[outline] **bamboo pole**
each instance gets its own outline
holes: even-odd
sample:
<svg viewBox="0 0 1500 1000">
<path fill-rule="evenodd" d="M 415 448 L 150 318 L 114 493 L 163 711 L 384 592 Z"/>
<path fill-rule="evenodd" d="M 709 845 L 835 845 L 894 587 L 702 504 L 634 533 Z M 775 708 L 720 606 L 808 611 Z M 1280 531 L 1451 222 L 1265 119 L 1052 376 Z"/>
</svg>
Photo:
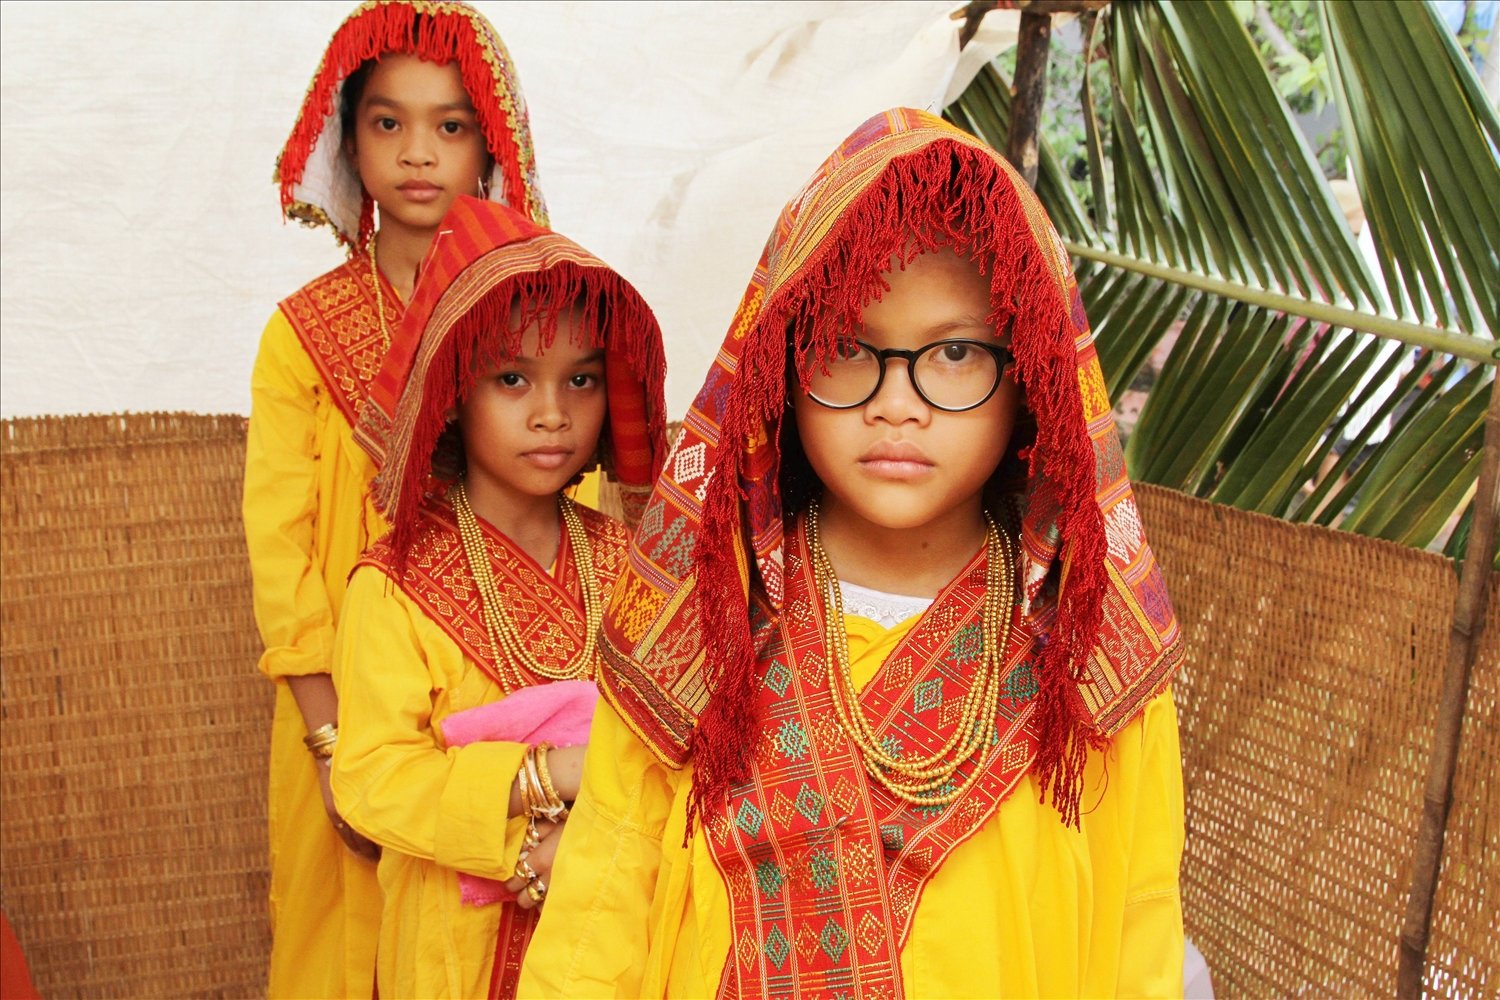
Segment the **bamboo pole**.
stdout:
<svg viewBox="0 0 1500 1000">
<path fill-rule="evenodd" d="M 1411 887 L 1400 942 L 1397 997 L 1413 1000 L 1422 994 L 1433 903 L 1440 871 L 1447 821 L 1452 803 L 1452 783 L 1458 757 L 1470 678 L 1484 616 L 1495 551 L 1496 522 L 1500 512 L 1500 393 L 1500 377 L 1495 378 L 1485 422 L 1484 451 L 1478 479 L 1473 518 L 1463 563 L 1450 638 L 1449 652 L 1438 709 L 1421 819 L 1416 837 Z"/>
</svg>

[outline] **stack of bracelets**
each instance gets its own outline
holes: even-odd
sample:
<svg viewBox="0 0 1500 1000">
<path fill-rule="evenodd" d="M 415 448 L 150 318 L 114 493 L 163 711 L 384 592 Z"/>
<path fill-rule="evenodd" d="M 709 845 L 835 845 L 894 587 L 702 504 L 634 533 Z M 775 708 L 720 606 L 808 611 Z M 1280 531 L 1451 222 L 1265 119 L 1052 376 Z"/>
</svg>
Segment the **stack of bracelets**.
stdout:
<svg viewBox="0 0 1500 1000">
<path fill-rule="evenodd" d="M 540 905 L 544 900 L 549 887 L 528 863 L 529 853 L 541 842 L 537 824 L 539 819 L 559 824 L 568 817 L 567 804 L 559 797 L 553 784 L 547 762 L 547 755 L 553 746 L 544 742 L 528 748 L 521 769 L 517 775 L 517 786 L 523 809 L 528 819 L 527 833 L 512 877 L 525 879 L 527 883 L 525 891 L 532 901 Z"/>
<path fill-rule="evenodd" d="M 336 724 L 332 723 L 327 723 L 309 732 L 303 739 L 304 744 L 316 760 L 330 765 L 338 735 Z"/>
</svg>

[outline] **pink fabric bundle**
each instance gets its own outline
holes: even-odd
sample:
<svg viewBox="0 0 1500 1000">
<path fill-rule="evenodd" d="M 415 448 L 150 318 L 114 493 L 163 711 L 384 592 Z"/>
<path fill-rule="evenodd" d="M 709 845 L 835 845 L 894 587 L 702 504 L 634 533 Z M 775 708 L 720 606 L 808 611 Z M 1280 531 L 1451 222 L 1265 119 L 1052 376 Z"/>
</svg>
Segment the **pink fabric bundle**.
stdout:
<svg viewBox="0 0 1500 1000">
<path fill-rule="evenodd" d="M 453 714 L 442 721 L 443 735 L 449 746 L 462 746 L 477 742 L 498 741 L 531 744 L 546 742 L 558 748 L 586 744 L 599 690 L 592 681 L 555 682 L 521 689 L 498 701 Z M 484 905 L 512 898 L 501 881 L 459 872 L 459 879 L 463 902 L 472 905 Z"/>
</svg>

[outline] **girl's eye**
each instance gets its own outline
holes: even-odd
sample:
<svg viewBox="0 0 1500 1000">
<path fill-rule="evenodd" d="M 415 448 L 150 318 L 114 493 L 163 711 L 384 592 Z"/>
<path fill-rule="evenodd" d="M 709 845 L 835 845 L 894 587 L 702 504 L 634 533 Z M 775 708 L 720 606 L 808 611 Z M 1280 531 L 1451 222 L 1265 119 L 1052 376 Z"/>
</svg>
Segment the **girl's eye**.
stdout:
<svg viewBox="0 0 1500 1000">
<path fill-rule="evenodd" d="M 942 361 L 950 363 L 961 363 L 969 359 L 973 349 L 970 345 L 956 343 L 944 346 L 940 352 Z"/>
<path fill-rule="evenodd" d="M 570 385 L 575 388 L 581 389 L 592 388 L 599 384 L 599 378 L 597 375 L 590 373 L 581 373 L 573 375 L 570 381 Z"/>
<path fill-rule="evenodd" d="M 519 372 L 506 372 L 500 374 L 498 377 L 499 382 L 504 386 L 512 388 L 520 386 L 525 382 L 524 378 Z"/>
<path fill-rule="evenodd" d="M 464 128 L 464 123 L 453 120 L 449 120 L 441 123 L 439 127 L 444 134 L 452 136 L 460 134 Z"/>
<path fill-rule="evenodd" d="M 398 124 L 395 119 L 388 116 L 383 116 L 376 119 L 374 124 L 377 129 L 381 131 L 388 132 L 394 131 L 398 128 Z"/>
</svg>

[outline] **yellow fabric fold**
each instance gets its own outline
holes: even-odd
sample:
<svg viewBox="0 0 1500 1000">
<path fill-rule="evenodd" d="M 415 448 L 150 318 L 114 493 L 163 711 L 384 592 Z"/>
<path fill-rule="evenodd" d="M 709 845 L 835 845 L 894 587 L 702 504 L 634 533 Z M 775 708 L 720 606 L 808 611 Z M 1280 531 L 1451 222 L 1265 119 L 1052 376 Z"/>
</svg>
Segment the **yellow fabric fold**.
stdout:
<svg viewBox="0 0 1500 1000">
<path fill-rule="evenodd" d="M 374 866 L 350 853 L 327 820 L 315 762 L 301 741 L 307 731 L 285 678 L 331 672 L 335 624 L 350 569 L 369 542 L 383 530 L 382 521 L 365 499 L 373 469 L 367 455 L 352 439 L 352 429 L 324 390 L 319 374 L 284 314 L 278 309 L 265 328 L 251 380 L 252 407 L 247 440 L 243 513 L 252 576 L 255 618 L 265 647 L 259 668 L 277 683 L 271 742 L 268 809 L 271 861 L 271 914 L 274 932 L 268 991 L 274 997 L 323 997 L 367 994 L 372 983 L 379 895 Z"/>
<path fill-rule="evenodd" d="M 482 997 L 488 988 L 500 918 L 501 904 L 463 905 L 457 872 L 504 879 L 513 870 L 524 836 L 525 820 L 508 816 L 509 793 L 526 751 L 525 743 L 487 742 L 449 748 L 442 736 L 442 721 L 453 713 L 501 699 L 503 691 L 461 648 L 376 566 L 359 566 L 351 579 L 336 642 L 335 679 L 340 691 L 340 738 L 333 761 L 333 790 L 340 813 L 354 828 L 383 847 L 378 873 L 383 896 L 378 963 L 381 995 L 399 997 Z"/>
</svg>

